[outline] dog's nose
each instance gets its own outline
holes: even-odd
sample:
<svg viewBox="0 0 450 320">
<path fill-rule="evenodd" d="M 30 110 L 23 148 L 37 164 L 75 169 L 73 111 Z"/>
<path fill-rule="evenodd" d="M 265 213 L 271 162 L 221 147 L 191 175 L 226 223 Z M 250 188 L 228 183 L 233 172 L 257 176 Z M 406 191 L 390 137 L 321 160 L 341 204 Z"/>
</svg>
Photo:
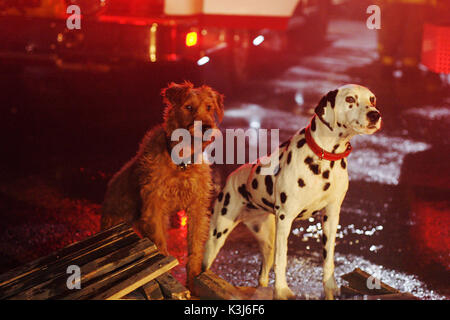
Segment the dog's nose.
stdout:
<svg viewBox="0 0 450 320">
<path fill-rule="evenodd" d="M 371 123 L 374 123 L 378 121 L 381 116 L 381 114 L 377 111 L 371 111 L 367 113 L 367 117 Z"/>
<path fill-rule="evenodd" d="M 203 135 L 207 130 L 212 129 L 212 126 L 210 125 L 203 125 L 202 127 Z"/>
</svg>

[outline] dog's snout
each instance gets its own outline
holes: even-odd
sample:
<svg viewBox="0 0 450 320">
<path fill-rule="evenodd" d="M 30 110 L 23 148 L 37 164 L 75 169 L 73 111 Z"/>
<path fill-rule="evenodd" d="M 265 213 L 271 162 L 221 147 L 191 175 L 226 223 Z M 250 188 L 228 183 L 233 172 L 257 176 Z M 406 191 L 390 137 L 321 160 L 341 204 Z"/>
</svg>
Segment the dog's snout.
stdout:
<svg viewBox="0 0 450 320">
<path fill-rule="evenodd" d="M 378 111 L 371 111 L 367 113 L 367 117 L 371 123 L 375 123 L 376 122 L 380 119 L 381 115 Z"/>
</svg>

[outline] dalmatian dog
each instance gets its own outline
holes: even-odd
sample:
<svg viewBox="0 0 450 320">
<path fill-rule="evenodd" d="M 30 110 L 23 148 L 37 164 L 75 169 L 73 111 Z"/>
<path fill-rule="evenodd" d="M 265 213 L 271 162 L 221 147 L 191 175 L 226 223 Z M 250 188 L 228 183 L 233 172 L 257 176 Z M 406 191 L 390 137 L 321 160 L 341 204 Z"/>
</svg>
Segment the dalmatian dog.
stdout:
<svg viewBox="0 0 450 320">
<path fill-rule="evenodd" d="M 367 88 L 359 85 L 349 84 L 329 92 L 320 101 L 315 109 L 315 114 L 307 127 L 300 130 L 286 142 L 282 143 L 276 151 L 263 160 L 259 159 L 253 163 L 243 165 L 229 175 L 225 186 L 215 201 L 210 223 L 209 237 L 205 245 L 203 264 L 203 270 L 210 268 L 218 252 L 233 229 L 242 221 L 257 239 L 263 257 L 259 280 L 259 286 L 267 286 L 270 271 L 274 263 L 275 282 L 274 299 L 287 299 L 295 297 L 286 281 L 287 242 L 293 220 L 298 219 L 307 219 L 321 212 L 322 216 L 323 244 L 323 285 L 326 299 L 333 299 L 339 292 L 334 276 L 334 256 L 335 238 L 339 219 L 340 209 L 348 188 L 347 157 L 351 151 L 350 139 L 359 134 L 373 134 L 381 127 L 381 115 L 376 106 L 375 95 Z M 262 169 L 270 168 L 270 163 L 278 163 L 268 174 L 263 174 Z"/>
</svg>

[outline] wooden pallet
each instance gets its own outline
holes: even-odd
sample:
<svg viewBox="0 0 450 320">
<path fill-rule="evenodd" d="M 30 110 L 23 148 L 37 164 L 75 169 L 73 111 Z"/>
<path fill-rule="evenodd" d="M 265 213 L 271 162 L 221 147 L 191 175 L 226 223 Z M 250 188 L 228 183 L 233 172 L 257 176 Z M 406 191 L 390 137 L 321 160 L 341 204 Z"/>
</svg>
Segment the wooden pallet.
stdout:
<svg viewBox="0 0 450 320">
<path fill-rule="evenodd" d="M 86 239 L 63 248 L 47 256 L 31 262 L 0 275 L 0 299 L 30 299 L 34 300 L 53 299 L 120 299 L 136 289 L 144 287 L 149 293 L 150 284 L 157 283 L 160 290 L 166 294 L 163 298 L 179 299 L 188 297 L 188 291 L 172 277 L 167 273 L 179 263 L 174 257 L 161 255 L 155 246 L 148 238 L 140 239 L 130 226 L 123 223 Z M 79 266 L 80 270 L 80 278 L 74 284 L 80 283 L 80 289 L 69 289 L 67 282 L 70 275 L 66 272 L 71 265 Z M 152 299 L 151 295 L 146 299 Z"/>
<path fill-rule="evenodd" d="M 418 298 L 408 293 L 403 293 L 398 290 L 375 278 L 368 273 L 356 267 L 353 271 L 342 276 L 343 281 L 344 279 L 349 284 L 341 286 L 341 294 L 348 297 L 356 298 L 361 297 L 367 300 L 416 300 Z M 372 278 L 369 281 L 373 283 L 378 283 L 380 287 L 369 288 L 368 284 L 368 278 Z"/>
</svg>

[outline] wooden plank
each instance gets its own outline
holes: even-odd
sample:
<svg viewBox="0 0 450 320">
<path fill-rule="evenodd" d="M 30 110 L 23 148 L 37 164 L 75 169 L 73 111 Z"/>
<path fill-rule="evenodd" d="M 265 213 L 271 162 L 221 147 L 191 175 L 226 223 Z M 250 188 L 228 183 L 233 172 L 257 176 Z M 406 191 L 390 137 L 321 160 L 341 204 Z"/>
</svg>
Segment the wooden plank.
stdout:
<svg viewBox="0 0 450 320">
<path fill-rule="evenodd" d="M 102 232 L 93 235 L 87 238 L 82 241 L 75 242 L 48 255 L 29 262 L 23 265 L 17 267 L 7 272 L 0 275 L 0 288 L 5 285 L 15 280 L 25 276 L 31 273 L 36 271 L 55 260 L 63 258 L 69 254 L 79 250 L 94 243 L 107 238 L 115 234 L 123 231 L 130 228 L 130 226 L 123 223 Z"/>
<path fill-rule="evenodd" d="M 273 289 L 270 287 L 236 287 L 244 297 L 245 300 L 273 300 Z"/>
<path fill-rule="evenodd" d="M 380 285 L 379 289 L 376 288 L 370 289 L 367 284 L 370 277 L 372 277 L 370 274 L 358 268 L 356 268 L 351 272 L 342 276 L 342 278 L 348 282 L 348 287 L 362 295 L 373 295 L 392 294 L 401 293 L 397 289 L 393 288 L 374 277 L 370 281 L 374 284 L 378 282 Z"/>
<path fill-rule="evenodd" d="M 209 270 L 208 270 L 198 275 L 194 280 L 194 285 L 200 299 L 217 300 L 241 300 L 245 297 L 240 293 L 238 289 L 233 286 L 226 281 Z"/>
<path fill-rule="evenodd" d="M 156 256 L 146 256 L 120 269 L 105 275 L 99 279 L 96 278 L 87 283 L 84 287 L 78 290 L 73 290 L 68 295 L 54 298 L 67 300 L 80 299 L 118 299 L 149 282 L 177 265 L 178 261 L 174 258 L 170 256 L 166 257 L 158 253 Z"/>
<path fill-rule="evenodd" d="M 138 273 L 133 275 L 130 277 L 127 276 L 125 281 L 122 281 L 115 286 L 104 292 L 98 295 L 93 298 L 95 300 L 115 300 L 119 299 L 130 292 L 140 287 L 164 273 L 167 272 L 174 267 L 178 265 L 178 260 L 171 256 L 165 257 L 167 256 L 160 255 L 162 259 L 158 263 L 154 264 L 147 264 L 147 268 L 144 269 Z"/>
<path fill-rule="evenodd" d="M 147 300 L 142 290 L 138 289 L 131 292 L 125 296 L 120 299 L 121 300 L 136 300 L 143 301 Z"/>
<path fill-rule="evenodd" d="M 343 300 L 420 300 L 419 298 L 409 293 L 392 293 L 394 294 L 373 295 L 359 295 Z"/>
<path fill-rule="evenodd" d="M 341 295 L 352 296 L 357 295 L 361 295 L 361 293 L 359 291 L 352 288 L 348 286 L 344 285 L 343 285 L 340 287 Z"/>
<path fill-rule="evenodd" d="M 157 281 L 155 280 L 151 280 L 151 281 L 145 284 L 141 287 L 141 290 L 144 296 L 147 300 L 163 300 L 164 298 L 160 287 Z"/>
<path fill-rule="evenodd" d="M 22 291 L 46 281 L 54 278 L 66 273 L 67 267 L 70 265 L 83 265 L 88 262 L 117 250 L 132 243 L 139 241 L 139 237 L 131 229 L 127 229 L 119 233 L 111 236 L 107 238 L 66 256 L 51 263 L 28 274 L 24 277 L 20 277 L 4 286 L 0 288 L 0 299 L 5 299 Z"/>
<path fill-rule="evenodd" d="M 177 300 L 189 300 L 191 296 L 190 291 L 186 288 L 179 282 L 169 273 L 166 273 L 156 278 L 157 283 L 159 283 L 164 296 L 166 299 Z"/>
<path fill-rule="evenodd" d="M 420 300 L 420 299 L 409 293 L 403 293 L 399 292 L 401 293 L 397 293 L 378 295 L 368 295 L 364 296 L 364 300 Z"/>
<path fill-rule="evenodd" d="M 98 277 L 121 267 L 128 263 L 132 262 L 147 255 L 156 255 L 158 251 L 155 245 L 149 240 L 149 239 L 145 238 L 125 247 L 89 262 L 84 265 L 80 266 L 81 272 L 81 276 L 80 280 L 81 286 L 95 277 Z M 11 299 L 31 299 L 35 300 L 50 299 L 55 296 L 60 295 L 69 290 L 66 283 L 68 276 L 65 272 L 48 280 L 40 283 L 10 298 Z"/>
</svg>

